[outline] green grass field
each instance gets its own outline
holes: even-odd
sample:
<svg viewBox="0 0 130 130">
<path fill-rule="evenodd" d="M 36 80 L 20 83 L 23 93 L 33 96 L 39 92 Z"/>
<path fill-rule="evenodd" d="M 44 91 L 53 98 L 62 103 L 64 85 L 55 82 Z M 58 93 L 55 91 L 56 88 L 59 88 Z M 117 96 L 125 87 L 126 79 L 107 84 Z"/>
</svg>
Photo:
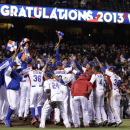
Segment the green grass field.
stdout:
<svg viewBox="0 0 130 130">
<path fill-rule="evenodd" d="M 114 129 L 119 130 L 130 130 L 130 118 L 129 120 L 127 119 L 125 120 L 123 120 L 123 124 L 122 124 L 118 127 L 117 128 L 113 126 L 114 127 L 100 127 L 96 128 L 92 127 L 88 128 L 74 128 L 76 129 L 72 128 L 72 129 L 76 130 L 85 129 L 90 130 L 94 130 L 98 129 L 105 130 L 111 129 L 112 130 Z M 1 127 L 0 125 L 0 130 L 38 130 L 38 128 L 26 127 L 19 127 L 21 128 L 17 127 Z M 58 128 L 58 125 L 57 128 L 46 128 L 43 130 L 54 130 L 61 129 L 59 130 L 64 130 L 67 128 Z M 67 130 L 69 130 L 68 128 Z"/>
</svg>

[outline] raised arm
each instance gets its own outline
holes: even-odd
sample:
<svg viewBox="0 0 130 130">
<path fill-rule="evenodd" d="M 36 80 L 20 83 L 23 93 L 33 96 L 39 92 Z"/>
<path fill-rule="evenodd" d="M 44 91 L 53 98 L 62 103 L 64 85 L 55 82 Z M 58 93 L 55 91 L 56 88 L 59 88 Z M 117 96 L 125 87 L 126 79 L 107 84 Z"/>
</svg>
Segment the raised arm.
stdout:
<svg viewBox="0 0 130 130">
<path fill-rule="evenodd" d="M 95 57 L 97 61 L 98 62 L 101 69 L 105 74 L 106 69 L 101 63 L 97 57 Z"/>
<path fill-rule="evenodd" d="M 55 47 L 56 53 L 56 61 L 60 61 L 59 50 L 59 45 L 58 43 Z"/>
</svg>

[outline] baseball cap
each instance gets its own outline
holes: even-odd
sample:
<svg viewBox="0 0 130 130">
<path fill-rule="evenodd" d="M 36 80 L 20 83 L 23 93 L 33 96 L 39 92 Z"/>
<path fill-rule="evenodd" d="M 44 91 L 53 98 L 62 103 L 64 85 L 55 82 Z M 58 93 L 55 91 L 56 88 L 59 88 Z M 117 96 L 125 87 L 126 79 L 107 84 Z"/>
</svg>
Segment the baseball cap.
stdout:
<svg viewBox="0 0 130 130">
<path fill-rule="evenodd" d="M 32 66 L 32 68 L 37 68 L 38 64 L 37 66 L 37 63 L 33 63 Z"/>
<path fill-rule="evenodd" d="M 13 66 L 17 66 L 17 63 L 15 62 L 13 62 Z"/>
<path fill-rule="evenodd" d="M 109 69 L 114 71 L 115 72 L 116 72 L 116 68 L 113 66 L 112 65 Z"/>
<path fill-rule="evenodd" d="M 94 62 L 91 61 L 88 63 L 86 63 L 92 67 L 94 66 Z"/>
<path fill-rule="evenodd" d="M 62 66 L 62 62 L 61 61 L 57 61 L 56 64 L 56 65 L 61 66 Z"/>
<path fill-rule="evenodd" d="M 46 72 L 45 75 L 46 76 L 50 78 L 52 77 L 52 74 L 50 72 Z"/>
<path fill-rule="evenodd" d="M 65 68 L 70 67 L 71 63 L 68 61 L 67 60 L 65 67 Z"/>
<path fill-rule="evenodd" d="M 46 60 L 44 59 L 41 60 L 45 63 L 43 64 L 46 64 Z"/>
<path fill-rule="evenodd" d="M 81 74 L 81 76 L 83 76 L 87 78 L 88 77 L 84 74 Z"/>
<path fill-rule="evenodd" d="M 31 58 L 27 58 L 27 62 L 29 65 L 32 61 L 32 59 Z"/>
</svg>

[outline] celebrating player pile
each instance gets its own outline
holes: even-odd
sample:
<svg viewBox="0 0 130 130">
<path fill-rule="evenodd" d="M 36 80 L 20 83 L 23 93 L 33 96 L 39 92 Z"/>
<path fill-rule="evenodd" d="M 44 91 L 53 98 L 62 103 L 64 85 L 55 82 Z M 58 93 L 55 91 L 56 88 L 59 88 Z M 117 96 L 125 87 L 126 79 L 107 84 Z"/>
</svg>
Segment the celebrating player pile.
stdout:
<svg viewBox="0 0 130 130">
<path fill-rule="evenodd" d="M 97 57 L 94 60 L 87 63 L 86 68 L 79 65 L 77 61 L 75 55 L 71 55 L 70 59 L 65 58 L 62 62 L 59 55 L 59 44 L 64 34 L 58 31 L 59 41 L 55 48 L 56 54 L 56 59 L 52 57 L 46 61 L 44 60 L 31 58 L 26 53 L 27 48 L 23 45 L 30 40 L 26 40 L 23 42 L 11 58 L 7 59 L 2 63 L 0 65 L 0 117 L 1 123 L 4 122 L 6 126 L 11 127 L 13 126 L 10 121 L 12 115 L 15 109 L 15 114 L 19 116 L 19 119 L 25 121 L 28 119 L 29 111 L 30 109 L 32 117 L 31 125 L 34 125 L 38 120 L 39 124 L 39 128 L 45 128 L 45 123 L 47 119 L 51 120 L 51 113 L 54 113 L 52 121 L 57 125 L 61 123 L 61 117 L 66 128 L 74 128 L 95 126 L 97 127 L 109 125 L 108 126 L 116 125 L 114 127 L 118 127 L 122 122 L 120 118 L 120 99 L 121 97 L 118 88 L 122 79 L 116 75 L 116 68 L 113 66 L 106 68 L 101 64 Z M 108 93 L 107 100 L 107 110 L 105 113 L 104 102 L 104 97 L 105 93 Z M 107 76 L 108 84 L 106 89 L 105 84 L 104 76 Z M 22 52 L 18 53 L 21 47 L 23 48 Z"/>
</svg>

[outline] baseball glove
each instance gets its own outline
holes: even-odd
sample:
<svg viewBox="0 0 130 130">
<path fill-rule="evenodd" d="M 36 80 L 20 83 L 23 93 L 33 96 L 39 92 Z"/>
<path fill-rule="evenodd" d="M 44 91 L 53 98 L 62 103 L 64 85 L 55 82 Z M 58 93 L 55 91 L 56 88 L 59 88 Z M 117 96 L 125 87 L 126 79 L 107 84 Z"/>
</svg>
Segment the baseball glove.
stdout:
<svg viewBox="0 0 130 130">
<path fill-rule="evenodd" d="M 57 108 L 57 103 L 55 102 L 51 102 L 49 103 L 52 108 Z"/>
</svg>

